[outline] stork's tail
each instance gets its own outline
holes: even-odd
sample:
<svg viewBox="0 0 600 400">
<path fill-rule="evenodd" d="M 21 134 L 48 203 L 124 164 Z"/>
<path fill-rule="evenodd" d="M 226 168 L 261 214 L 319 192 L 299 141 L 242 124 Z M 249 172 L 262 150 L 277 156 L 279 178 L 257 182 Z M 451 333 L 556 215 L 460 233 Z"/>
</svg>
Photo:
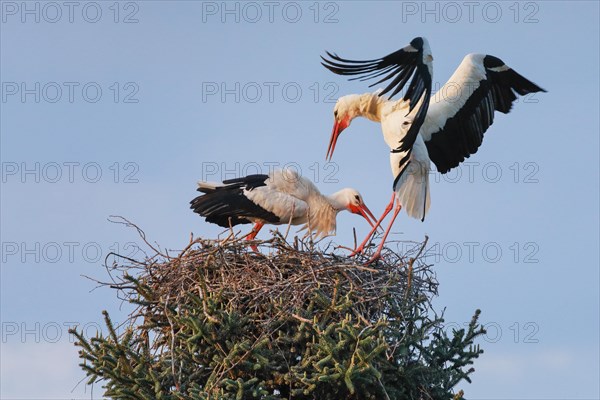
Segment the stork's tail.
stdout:
<svg viewBox="0 0 600 400">
<path fill-rule="evenodd" d="M 250 187 L 257 187 L 263 185 L 268 176 L 264 175 L 252 175 L 245 177 L 226 181 L 222 184 L 209 182 L 198 182 L 198 186 L 197 190 L 204 194 L 193 199 L 190 203 L 190 208 L 196 213 L 206 218 L 206 222 L 211 222 L 223 227 L 227 227 L 242 224 L 251 223 L 253 219 L 260 219 L 270 223 L 274 223 L 279 221 L 278 217 L 272 213 L 264 209 L 252 201 L 245 195 L 244 190 Z"/>
<path fill-rule="evenodd" d="M 215 223 L 220 226 L 225 227 L 233 226 L 242 223 L 249 223 L 250 221 L 243 217 L 243 212 L 240 206 L 244 204 L 245 199 L 239 187 L 229 187 L 225 185 L 217 183 L 199 181 L 197 191 L 205 194 L 193 199 L 190 203 L 190 208 L 196 213 L 206 218 L 207 222 Z"/>
<path fill-rule="evenodd" d="M 411 161 L 402 175 L 396 183 L 394 188 L 397 193 L 398 199 L 402 207 L 409 216 L 417 219 L 424 220 L 430 205 L 429 176 L 429 168 L 422 163 Z"/>
</svg>

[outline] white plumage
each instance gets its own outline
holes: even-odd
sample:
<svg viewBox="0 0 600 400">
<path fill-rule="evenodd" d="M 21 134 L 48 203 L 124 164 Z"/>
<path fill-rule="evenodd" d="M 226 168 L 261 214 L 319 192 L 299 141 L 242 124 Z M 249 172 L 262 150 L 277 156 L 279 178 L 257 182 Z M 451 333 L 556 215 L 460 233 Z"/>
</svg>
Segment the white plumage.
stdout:
<svg viewBox="0 0 600 400">
<path fill-rule="evenodd" d="M 290 169 L 272 171 L 269 175 L 250 175 L 245 177 L 227 180 L 220 184 L 205 182 L 198 182 L 198 191 L 205 193 L 191 201 L 191 208 L 200 215 L 206 217 L 206 221 L 226 227 L 247 223 L 255 223 L 254 228 L 246 238 L 254 239 L 264 224 L 281 224 L 304 225 L 302 229 L 308 229 L 308 232 L 314 232 L 319 238 L 336 233 L 336 216 L 340 211 L 345 210 L 361 215 L 373 226 L 372 222 L 369 218 L 375 219 L 363 200 L 359 192 L 354 189 L 346 188 L 328 196 L 322 195 L 312 182 Z"/>
<path fill-rule="evenodd" d="M 393 78 L 391 83 L 382 91 L 360 95 L 348 95 L 339 99 L 334 109 L 335 123 L 328 150 L 328 158 L 332 155 L 339 135 L 357 117 L 364 117 L 380 123 L 384 138 L 391 150 L 390 157 L 392 172 L 394 176 L 394 196 L 376 225 L 380 224 L 396 202 L 396 209 L 380 246 L 374 257 L 378 256 L 393 223 L 402 205 L 409 216 L 424 219 L 430 205 L 429 180 L 430 161 L 434 162 L 439 172 L 445 173 L 476 152 L 482 142 L 484 133 L 493 122 L 495 110 L 508 114 L 516 97 L 516 93 L 522 95 L 544 90 L 520 75 L 495 56 L 479 54 L 467 54 L 449 81 L 431 98 L 432 56 L 425 38 L 414 38 L 410 47 L 421 44 L 419 57 L 407 58 L 407 47 L 380 59 L 365 61 L 346 60 L 328 53 L 333 61 L 325 59 L 323 65 L 335 73 L 343 75 L 357 75 L 364 80 L 390 73 L 374 84 Z M 414 71 L 414 77 L 403 98 L 397 101 L 385 100 L 380 96 L 394 88 L 393 95 L 403 88 Z M 355 252 L 360 252 L 374 232 L 375 227 Z"/>
<path fill-rule="evenodd" d="M 406 134 L 411 125 L 416 109 L 409 113 L 408 103 L 403 100 L 395 101 L 390 101 L 380 97 L 378 92 L 359 95 L 349 95 L 339 98 L 333 111 L 337 120 L 347 119 L 349 124 L 355 117 L 364 117 L 374 122 L 380 123 L 384 139 L 387 145 L 393 150 L 399 147 L 401 140 Z M 390 152 L 390 165 L 393 178 L 400 177 L 394 183 L 394 189 L 398 202 L 402 204 L 407 214 L 414 218 L 423 219 L 429 207 L 430 200 L 428 187 L 429 183 L 430 160 L 422 137 L 417 137 L 410 151 L 408 161 L 404 167 L 402 163 L 403 153 Z M 333 136 L 337 139 L 342 130 L 334 131 Z M 330 144 L 330 149 L 335 148 L 336 140 Z M 407 170 L 402 174 L 403 167 Z M 341 126 L 337 122 L 335 126 Z"/>
</svg>

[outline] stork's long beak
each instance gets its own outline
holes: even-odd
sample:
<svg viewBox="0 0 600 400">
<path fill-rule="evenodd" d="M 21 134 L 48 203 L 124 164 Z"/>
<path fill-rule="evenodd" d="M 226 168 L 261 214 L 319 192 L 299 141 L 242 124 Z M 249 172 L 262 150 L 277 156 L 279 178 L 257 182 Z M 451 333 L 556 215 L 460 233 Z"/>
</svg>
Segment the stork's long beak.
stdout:
<svg viewBox="0 0 600 400">
<path fill-rule="evenodd" d="M 326 160 L 330 161 L 333 155 L 334 150 L 339 136 L 343 130 L 347 128 L 349 124 L 349 119 L 347 118 L 339 122 L 337 119 L 334 121 L 334 125 L 327 152 Z"/>
<path fill-rule="evenodd" d="M 367 220 L 371 227 L 374 227 L 377 220 L 367 206 L 364 203 L 358 206 L 351 206 L 350 211 L 353 213 L 361 215 Z"/>
</svg>

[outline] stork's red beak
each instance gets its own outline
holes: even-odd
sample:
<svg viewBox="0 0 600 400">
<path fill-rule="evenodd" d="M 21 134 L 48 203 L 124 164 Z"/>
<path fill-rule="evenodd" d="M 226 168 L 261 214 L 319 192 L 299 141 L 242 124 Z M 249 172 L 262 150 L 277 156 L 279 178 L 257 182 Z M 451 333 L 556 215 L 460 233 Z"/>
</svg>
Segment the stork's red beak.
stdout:
<svg viewBox="0 0 600 400">
<path fill-rule="evenodd" d="M 333 129 L 326 157 L 326 160 L 331 160 L 338 138 L 342 131 L 348 127 L 350 121 L 348 117 L 340 121 L 335 120 Z"/>
<path fill-rule="evenodd" d="M 364 203 L 358 206 L 350 205 L 349 208 L 351 212 L 357 214 L 361 215 L 367 220 L 371 227 L 374 227 L 377 220 L 367 206 Z"/>
</svg>

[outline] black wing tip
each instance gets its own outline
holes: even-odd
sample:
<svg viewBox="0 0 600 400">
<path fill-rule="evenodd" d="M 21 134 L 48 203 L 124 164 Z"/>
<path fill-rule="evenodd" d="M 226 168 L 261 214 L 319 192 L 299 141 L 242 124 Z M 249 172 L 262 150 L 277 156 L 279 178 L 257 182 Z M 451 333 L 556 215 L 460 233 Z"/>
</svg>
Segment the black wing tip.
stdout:
<svg viewBox="0 0 600 400">
<path fill-rule="evenodd" d="M 528 79 L 519 74 L 515 71 L 511 69 L 513 73 L 512 84 L 513 88 L 521 95 L 532 93 L 542 92 L 546 93 L 547 91 Z"/>
<path fill-rule="evenodd" d="M 250 218 L 258 218 L 270 223 L 276 223 L 280 220 L 276 215 L 257 204 L 244 195 L 242 189 L 237 187 L 228 186 L 223 188 L 227 190 L 216 191 L 202 196 L 195 197 L 190 203 L 190 208 L 196 213 L 205 218 L 207 222 L 214 223 L 223 227 L 227 227 L 251 222 Z"/>
<path fill-rule="evenodd" d="M 335 60 L 337 59 L 337 55 L 333 54 L 326 50 L 325 52 L 328 58 L 327 58 L 322 55 L 320 55 L 321 61 L 322 59 L 321 65 L 322 65 L 327 68 L 333 72 L 336 72 L 331 69 L 331 68 L 335 68 Z"/>
<path fill-rule="evenodd" d="M 484 56 L 483 61 L 484 66 L 486 69 L 502 67 L 507 65 L 499 58 L 488 54 Z"/>
<path fill-rule="evenodd" d="M 263 183 L 269 179 L 269 175 L 265 174 L 253 174 L 242 177 L 229 179 L 222 182 L 224 185 L 239 184 L 250 184 Z"/>
<path fill-rule="evenodd" d="M 381 58 L 369 60 L 351 60 L 340 57 L 326 50 L 328 58 L 321 56 L 323 66 L 332 72 L 339 75 L 357 75 L 357 77 L 348 79 L 362 81 L 377 78 L 385 74 L 389 74 L 368 87 L 372 87 L 386 81 L 391 80 L 383 90 L 377 94 L 380 98 L 391 92 L 388 97 L 389 101 L 404 88 L 409 78 L 413 76 L 407 92 L 411 94 L 403 99 L 410 101 L 410 111 L 414 110 L 424 91 L 428 93 L 424 100 L 428 102 L 431 89 L 431 83 L 432 79 L 424 65 L 420 64 L 419 54 L 422 54 L 426 39 L 419 36 L 411 40 L 410 45 Z M 428 76 L 418 77 L 424 74 Z"/>
<path fill-rule="evenodd" d="M 336 73 L 334 69 L 334 67 L 333 67 L 328 64 L 327 65 L 327 60 L 322 57 L 325 62 L 321 62 L 321 65 L 326 68 L 330 71 Z"/>
<path fill-rule="evenodd" d="M 532 87 L 529 89 L 529 93 L 539 93 L 537 92 L 547 93 L 547 90 L 544 89 L 540 87 L 532 82 L 531 83 Z"/>
<path fill-rule="evenodd" d="M 337 54 L 329 52 L 330 51 L 325 50 L 326 55 L 330 58 L 335 59 L 337 58 Z M 322 55 L 320 55 L 320 57 L 323 61 L 327 62 L 331 62 L 330 60 L 326 58 Z"/>
<path fill-rule="evenodd" d="M 521 86 L 528 86 L 526 89 L 528 93 L 542 92 L 547 93 L 547 91 L 529 80 L 521 75 L 509 66 L 503 61 L 499 58 L 488 54 L 484 56 L 483 61 L 484 67 L 487 69 L 506 67 L 506 70 L 498 73 L 508 72 L 510 71 L 513 80 L 520 80 Z"/>
<path fill-rule="evenodd" d="M 424 45 L 424 38 L 420 36 L 413 38 L 410 43 L 411 46 L 419 50 L 422 50 Z"/>
</svg>

